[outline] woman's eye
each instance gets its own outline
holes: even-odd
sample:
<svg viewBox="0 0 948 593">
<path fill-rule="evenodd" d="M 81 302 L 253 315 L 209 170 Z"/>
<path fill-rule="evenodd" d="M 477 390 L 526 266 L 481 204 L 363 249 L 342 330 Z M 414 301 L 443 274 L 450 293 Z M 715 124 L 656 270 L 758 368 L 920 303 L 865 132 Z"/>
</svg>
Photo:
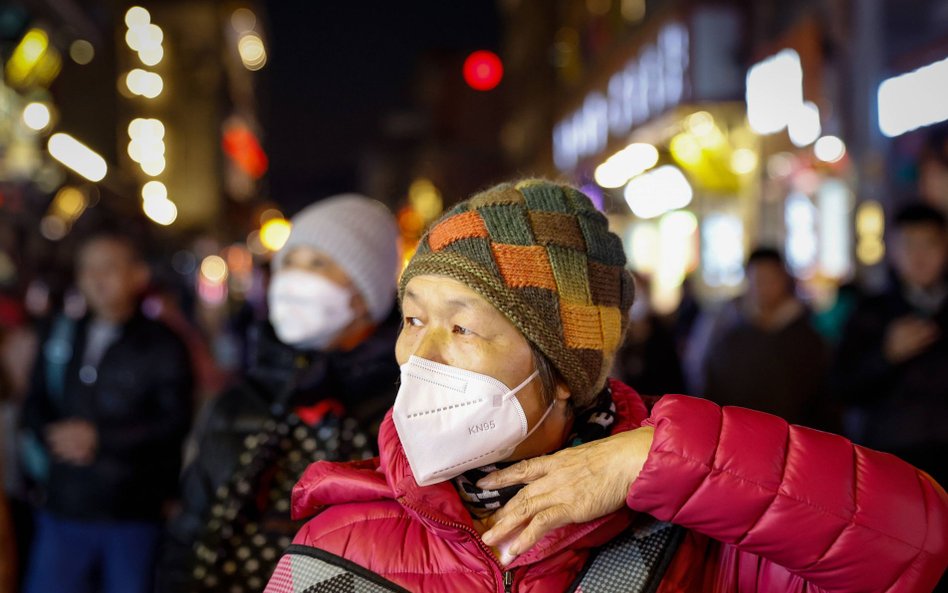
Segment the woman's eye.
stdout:
<svg viewBox="0 0 948 593">
<path fill-rule="evenodd" d="M 420 319 L 416 317 L 405 317 L 405 326 L 419 327 L 423 324 Z"/>
<path fill-rule="evenodd" d="M 463 327 L 464 326 L 455 325 L 453 329 L 454 333 L 461 335 L 473 335 L 473 332 L 467 328 Z"/>
</svg>

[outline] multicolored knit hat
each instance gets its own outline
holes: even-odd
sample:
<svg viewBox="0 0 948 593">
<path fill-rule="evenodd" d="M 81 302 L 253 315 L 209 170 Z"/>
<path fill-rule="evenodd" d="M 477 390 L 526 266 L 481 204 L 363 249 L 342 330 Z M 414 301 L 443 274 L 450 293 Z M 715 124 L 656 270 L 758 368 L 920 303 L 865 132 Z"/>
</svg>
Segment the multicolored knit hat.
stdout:
<svg viewBox="0 0 948 593">
<path fill-rule="evenodd" d="M 632 278 L 625 269 L 626 259 L 620 238 L 608 230 L 607 220 L 578 189 L 544 180 L 530 179 L 513 184 L 505 183 L 487 190 L 455 206 L 428 230 L 400 279 L 399 292 L 400 300 L 410 279 L 420 275 L 443 275 L 454 279 L 473 289 L 505 315 L 553 364 L 570 388 L 575 404 L 589 403 L 602 387 L 625 332 L 634 291 Z"/>
</svg>

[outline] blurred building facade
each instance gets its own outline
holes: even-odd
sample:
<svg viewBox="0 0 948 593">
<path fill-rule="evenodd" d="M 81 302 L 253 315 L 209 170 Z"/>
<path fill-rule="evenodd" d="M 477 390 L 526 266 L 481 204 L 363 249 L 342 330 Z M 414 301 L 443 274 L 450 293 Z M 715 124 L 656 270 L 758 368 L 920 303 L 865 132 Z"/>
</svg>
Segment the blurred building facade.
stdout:
<svg viewBox="0 0 948 593">
<path fill-rule="evenodd" d="M 563 0 L 553 4 L 528 0 L 502 1 L 506 21 L 505 52 L 509 106 L 501 143 L 511 171 L 533 171 L 577 183 L 598 200 L 625 241 L 632 267 L 652 278 L 653 302 L 660 311 L 670 311 L 678 304 L 683 279 L 693 275 L 699 296 L 716 301 L 737 293 L 743 280 L 743 264 L 749 249 L 762 244 L 780 248 L 810 294 L 817 300 L 856 275 L 878 280 L 884 259 L 885 214 L 901 199 L 893 151 L 915 159 L 923 129 L 893 143 L 884 137 L 877 97 L 884 77 L 944 59 L 946 32 L 943 3 L 917 0 L 911 8 L 886 0 L 855 4 L 828 0 L 807 2 Z"/>
<path fill-rule="evenodd" d="M 147 3 L 57 0 L 7 3 L 0 9 L 0 56 L 5 68 L 0 90 L 0 274 L 8 292 L 24 294 L 29 282 L 37 279 L 45 292 L 62 292 L 68 283 L 73 230 L 105 223 L 117 224 L 146 239 L 171 284 L 201 288 L 209 295 L 226 294 L 229 281 L 238 289 L 249 283 L 251 250 L 268 251 L 259 239 L 268 166 L 260 104 L 266 101 L 262 83 L 268 58 L 265 14 L 256 3 L 178 0 Z M 208 281 L 198 264 L 207 256 L 228 257 L 238 264 L 234 274 Z M 224 252 L 236 239 L 240 249 Z M 270 212 L 266 219 L 283 218 L 279 212 Z"/>
</svg>

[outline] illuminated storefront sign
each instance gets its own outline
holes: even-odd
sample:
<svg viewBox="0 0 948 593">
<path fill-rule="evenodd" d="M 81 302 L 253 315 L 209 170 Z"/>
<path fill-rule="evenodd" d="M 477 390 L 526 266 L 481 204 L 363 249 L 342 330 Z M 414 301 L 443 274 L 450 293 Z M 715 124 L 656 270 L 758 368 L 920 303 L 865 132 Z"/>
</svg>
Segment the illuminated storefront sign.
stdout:
<svg viewBox="0 0 948 593">
<path fill-rule="evenodd" d="M 691 102 L 735 101 L 743 93 L 744 71 L 737 59 L 741 52 L 744 30 L 739 12 L 732 7 L 718 6 L 702 6 L 691 9 L 688 14 L 668 21 L 617 71 L 609 71 L 605 85 L 589 89 L 578 106 L 555 124 L 553 131 L 553 148 L 555 165 L 562 171 L 571 171 L 586 158 L 599 155 L 608 145 L 611 138 L 626 145 L 633 130 L 680 105 Z"/>
<path fill-rule="evenodd" d="M 580 159 L 601 152 L 606 146 L 610 137 L 624 137 L 636 126 L 682 102 L 686 85 L 689 62 L 689 31 L 681 23 L 669 23 L 662 28 L 655 42 L 644 47 L 642 51 L 627 63 L 626 67 L 611 77 L 606 93 L 594 91 L 587 95 L 581 107 L 556 125 L 553 132 L 554 159 L 556 166 L 563 171 L 573 168 Z"/>
<path fill-rule="evenodd" d="M 880 129 L 885 136 L 894 137 L 921 127 L 931 125 L 948 119 L 948 57 L 939 61 L 911 72 L 885 80 L 880 85 L 878 91 L 878 116 Z"/>
</svg>

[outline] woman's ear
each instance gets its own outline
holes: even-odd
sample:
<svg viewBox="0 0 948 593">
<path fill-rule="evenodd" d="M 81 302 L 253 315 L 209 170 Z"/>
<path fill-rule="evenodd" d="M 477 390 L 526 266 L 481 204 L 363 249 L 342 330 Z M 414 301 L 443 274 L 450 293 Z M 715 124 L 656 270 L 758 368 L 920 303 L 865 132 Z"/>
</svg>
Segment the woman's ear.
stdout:
<svg viewBox="0 0 948 593">
<path fill-rule="evenodd" d="M 371 322 L 367 305 L 364 298 L 358 290 L 353 289 L 350 304 L 355 315 L 356 319 Z"/>
<path fill-rule="evenodd" d="M 567 385 L 561 379 L 557 379 L 555 393 L 555 402 L 559 405 L 564 405 L 568 403 L 572 395 Z"/>
</svg>

